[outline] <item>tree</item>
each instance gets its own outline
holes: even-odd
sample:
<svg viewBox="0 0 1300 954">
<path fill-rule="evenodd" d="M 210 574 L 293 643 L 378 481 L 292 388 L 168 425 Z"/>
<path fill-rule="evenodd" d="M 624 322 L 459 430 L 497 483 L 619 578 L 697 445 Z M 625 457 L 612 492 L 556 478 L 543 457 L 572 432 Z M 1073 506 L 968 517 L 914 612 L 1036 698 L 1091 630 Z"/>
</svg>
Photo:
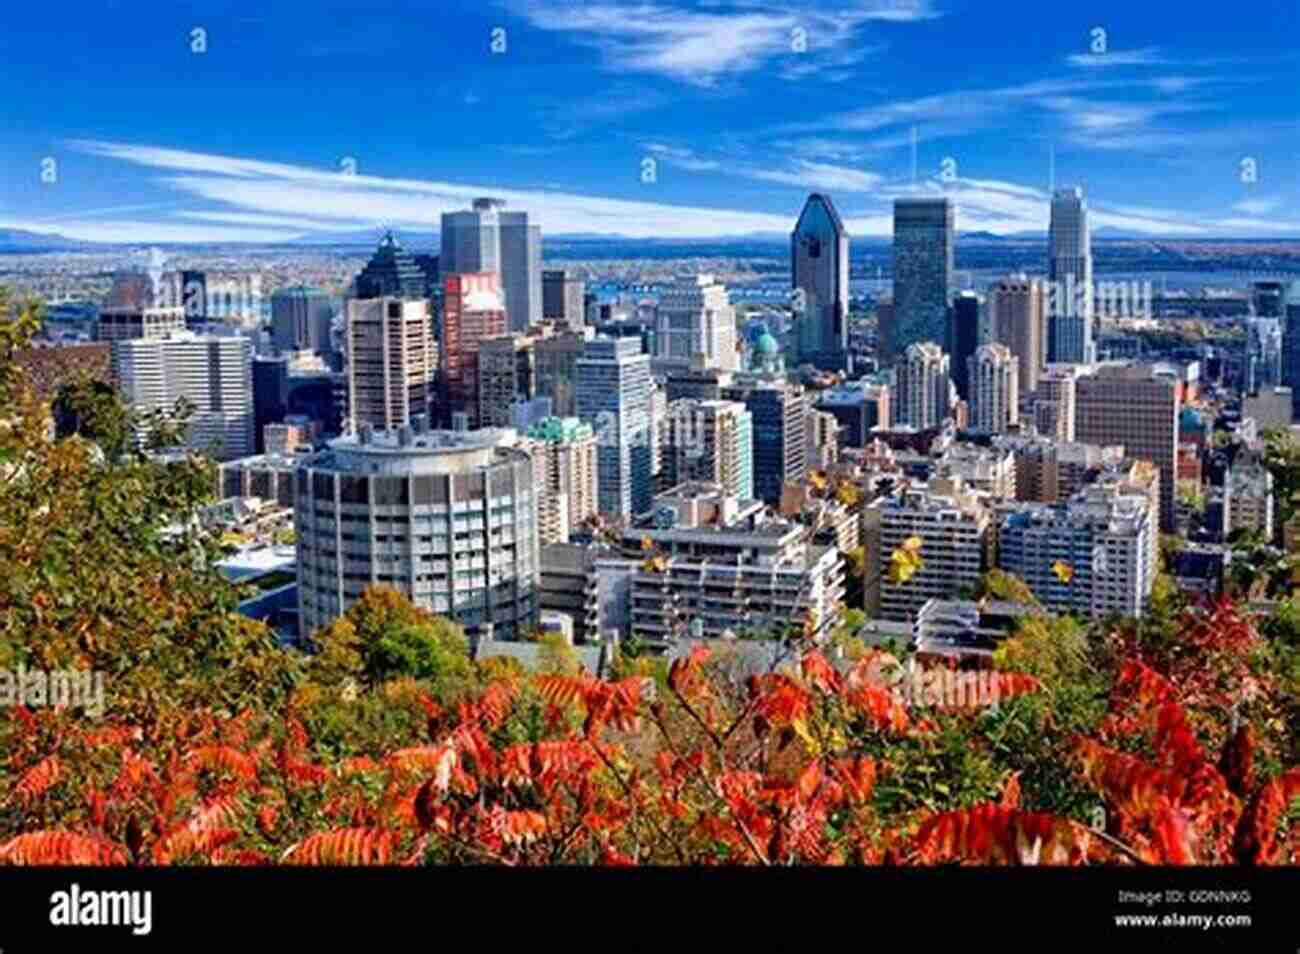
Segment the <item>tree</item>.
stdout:
<svg viewBox="0 0 1300 954">
<path fill-rule="evenodd" d="M 313 637 L 316 674 L 331 682 L 351 677 L 372 686 L 399 677 L 409 677 L 429 682 L 434 697 L 445 698 L 469 687 L 474 679 L 474 668 L 469 657 L 468 642 L 461 627 L 414 605 L 401 594 L 389 587 L 372 586 L 367 588 L 345 614 Z"/>
</svg>

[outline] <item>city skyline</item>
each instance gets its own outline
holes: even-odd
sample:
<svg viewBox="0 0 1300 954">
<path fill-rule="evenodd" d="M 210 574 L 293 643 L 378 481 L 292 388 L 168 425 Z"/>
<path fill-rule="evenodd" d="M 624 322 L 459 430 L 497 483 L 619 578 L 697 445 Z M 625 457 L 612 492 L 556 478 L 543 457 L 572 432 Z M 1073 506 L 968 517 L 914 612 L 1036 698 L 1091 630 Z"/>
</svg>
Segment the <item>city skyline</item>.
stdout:
<svg viewBox="0 0 1300 954">
<path fill-rule="evenodd" d="M 991 14 L 966 1 L 870 0 L 854 3 L 686 2 L 565 4 L 547 0 L 512 0 L 478 7 L 458 2 L 386 13 L 290 6 L 253 16 L 183 8 L 154 15 L 148 30 L 123 29 L 111 9 L 86 12 L 77 32 L 20 9 L 5 39 L 11 103 L 0 164 L 8 189 L 0 204 L 0 228 L 108 242 L 272 242 L 382 227 L 436 231 L 441 216 L 487 194 L 534 215 L 545 233 L 670 238 L 789 234 L 808 192 L 830 193 L 854 237 L 887 237 L 894 198 L 947 196 L 956 203 L 959 231 L 1046 232 L 1052 187 L 1085 186 L 1094 232 L 1174 237 L 1300 237 L 1300 159 L 1290 147 L 1299 126 L 1288 101 L 1300 63 L 1287 44 L 1300 13 L 1271 6 L 1267 20 L 1188 9 L 1169 13 L 1101 2 L 1083 19 L 1061 12 Z M 64 61 L 98 78 L 67 98 Z M 948 56 L 955 35 L 963 39 L 963 58 Z M 384 122 L 375 124 L 375 95 L 382 94 Z"/>
</svg>

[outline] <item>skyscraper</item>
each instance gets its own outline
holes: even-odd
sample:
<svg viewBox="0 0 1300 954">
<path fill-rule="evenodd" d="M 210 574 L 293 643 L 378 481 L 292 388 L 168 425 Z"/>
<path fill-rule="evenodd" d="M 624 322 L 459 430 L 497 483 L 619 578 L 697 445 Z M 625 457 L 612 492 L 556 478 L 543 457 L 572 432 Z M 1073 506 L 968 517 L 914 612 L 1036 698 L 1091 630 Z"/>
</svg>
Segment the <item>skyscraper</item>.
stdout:
<svg viewBox="0 0 1300 954">
<path fill-rule="evenodd" d="M 426 273 L 409 253 L 405 251 L 392 233 L 388 232 L 380 242 L 373 256 L 354 280 L 352 297 L 359 299 L 373 299 L 383 297 L 391 297 L 409 300 L 428 298 L 428 285 Z"/>
<path fill-rule="evenodd" d="M 415 415 L 428 415 L 433 392 L 436 362 L 426 299 L 381 298 L 349 299 L 345 336 L 350 416 L 355 428 L 367 423 L 376 429 L 391 429 L 412 422 Z"/>
<path fill-rule="evenodd" d="M 1081 187 L 1057 189 L 1051 203 L 1049 234 L 1049 280 L 1053 283 L 1050 297 L 1048 361 L 1052 363 L 1090 363 L 1095 361 L 1092 264 L 1087 208 Z"/>
<path fill-rule="evenodd" d="M 910 345 L 924 341 L 941 342 L 945 340 L 947 313 L 954 285 L 955 204 L 948 198 L 931 199 L 896 199 L 894 207 L 894 243 L 893 247 L 894 311 L 889 343 L 892 357 L 903 353 Z"/>
<path fill-rule="evenodd" d="M 1004 277 L 990 289 L 988 303 L 990 333 L 994 342 L 1004 344 L 1018 360 L 1020 390 L 1026 394 L 1032 394 L 1037 389 L 1043 361 L 1046 296 L 1044 287 L 1040 281 L 1021 274 Z"/>
<path fill-rule="evenodd" d="M 731 303 L 725 286 L 708 274 L 678 277 L 663 293 L 656 309 L 655 357 L 653 363 L 657 373 L 679 370 L 699 369 L 737 370 L 739 365 L 736 343 L 735 310 Z"/>
<path fill-rule="evenodd" d="M 586 342 L 582 357 L 575 363 L 575 392 L 577 416 L 594 427 L 597 442 L 599 511 L 607 516 L 629 518 L 645 512 L 651 505 L 652 495 L 651 425 L 650 404 L 652 385 L 649 356 L 641 352 L 639 338 L 611 338 L 601 336 Z"/>
<path fill-rule="evenodd" d="M 1282 382 L 1292 388 L 1292 419 L 1300 417 L 1300 279 L 1291 283 L 1284 298 L 1285 323 L 1283 337 Z"/>
<path fill-rule="evenodd" d="M 980 346 L 969 360 L 969 376 L 971 388 L 971 407 L 970 426 L 975 429 L 992 433 L 1002 433 L 1018 422 L 1018 384 L 1019 370 L 1015 358 L 1005 345 L 993 343 Z"/>
<path fill-rule="evenodd" d="M 970 401 L 969 368 L 968 363 L 979 344 L 981 309 L 985 307 L 985 300 L 972 291 L 962 291 L 954 298 L 952 306 L 949 310 L 949 319 L 945 350 L 950 354 L 953 383 L 961 399 Z"/>
<path fill-rule="evenodd" d="M 524 330 L 542 319 L 541 240 L 540 227 L 529 222 L 528 212 L 504 212 L 505 200 L 490 198 L 474 199 L 471 210 L 442 214 L 440 264 L 441 274 L 495 272 L 499 276 L 504 306 L 508 317 L 508 329 L 514 331 Z"/>
<path fill-rule="evenodd" d="M 567 331 L 539 339 L 534 346 L 536 389 L 538 395 L 550 398 L 552 405 L 552 413 L 559 418 L 576 414 L 575 393 L 576 362 L 582 355 L 586 343 L 594 333 L 592 329 L 588 328 L 583 331 Z"/>
<path fill-rule="evenodd" d="M 660 478 L 664 487 L 671 488 L 686 482 L 702 482 L 720 485 L 726 495 L 749 501 L 754 497 L 752 457 L 753 428 L 751 414 L 742 402 L 683 399 L 669 403 L 663 424 L 663 466 Z"/>
<path fill-rule="evenodd" d="M 177 400 L 184 398 L 195 407 L 186 435 L 186 447 L 207 453 L 221 461 L 252 455 L 254 451 L 254 400 L 252 378 L 252 340 L 239 335 L 200 335 L 183 331 L 160 337 L 119 339 L 113 342 L 111 354 L 113 376 L 131 409 L 171 411 Z"/>
<path fill-rule="evenodd" d="M 1076 384 L 1076 437 L 1079 442 L 1100 446 L 1122 445 L 1130 458 L 1150 460 L 1159 471 L 1162 532 L 1173 532 L 1175 525 L 1175 499 L 1178 422 L 1181 406 L 1179 382 L 1171 377 L 1157 373 L 1152 365 L 1131 364 L 1099 367 L 1093 374 L 1080 377 Z"/>
<path fill-rule="evenodd" d="M 775 506 L 779 504 L 784 483 L 802 481 L 807 473 L 807 395 L 797 386 L 780 379 L 766 379 L 753 384 L 728 385 L 721 388 L 722 400 L 743 402 L 751 414 L 753 431 L 752 465 L 755 497 Z"/>
<path fill-rule="evenodd" d="M 276 349 L 283 352 L 310 351 L 323 354 L 332 353 L 331 333 L 332 323 L 338 311 L 338 302 L 323 290 L 300 285 L 281 289 L 273 293 L 271 299 L 272 325 L 272 342 Z"/>
<path fill-rule="evenodd" d="M 937 426 L 949 416 L 950 410 L 949 358 L 933 340 L 910 344 L 896 367 L 894 395 L 896 400 L 894 411 L 895 422 L 922 430 Z"/>
<path fill-rule="evenodd" d="M 477 365 L 478 427 L 512 427 L 513 413 L 516 402 L 527 402 L 537 396 L 535 350 L 536 339 L 530 336 L 517 334 L 484 339 L 478 345 Z"/>
<path fill-rule="evenodd" d="M 548 270 L 542 272 L 542 319 L 555 321 L 559 326 L 575 329 L 583 327 L 585 323 L 585 283 L 572 272 L 564 270 Z"/>
<path fill-rule="evenodd" d="M 443 337 L 440 359 L 442 399 L 439 418 L 445 425 L 457 430 L 477 428 L 479 411 L 478 386 L 478 355 L 480 342 L 507 334 L 507 321 L 501 298 L 497 273 L 490 272 L 444 274 Z"/>
<path fill-rule="evenodd" d="M 841 370 L 846 359 L 848 334 L 849 270 L 849 236 L 829 195 L 813 193 L 808 197 L 791 236 L 792 286 L 795 295 L 796 319 L 798 331 L 798 361 L 830 370 Z"/>
</svg>

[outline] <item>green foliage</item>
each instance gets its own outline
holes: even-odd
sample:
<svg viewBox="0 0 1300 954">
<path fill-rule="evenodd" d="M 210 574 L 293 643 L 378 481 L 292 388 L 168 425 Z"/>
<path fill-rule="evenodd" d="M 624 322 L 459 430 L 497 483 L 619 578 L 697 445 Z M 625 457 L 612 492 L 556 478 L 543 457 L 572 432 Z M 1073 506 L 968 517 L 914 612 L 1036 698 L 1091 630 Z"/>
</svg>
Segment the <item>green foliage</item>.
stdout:
<svg viewBox="0 0 1300 954">
<path fill-rule="evenodd" d="M 387 587 L 370 586 L 342 617 L 314 636 L 316 652 L 311 675 L 329 684 L 351 678 L 372 686 L 401 676 L 426 681 L 436 699 L 451 698 L 476 685 L 475 670 L 469 657 L 467 641 L 462 629 L 450 621 L 418 608 L 397 591 Z"/>
<path fill-rule="evenodd" d="M 107 709 L 151 721 L 205 706 L 228 713 L 244 707 L 267 708 L 283 698 L 299 676 L 299 663 L 279 649 L 269 629 L 237 614 L 235 593 L 213 566 L 220 553 L 219 543 L 193 521 L 197 508 L 210 501 L 214 482 L 211 462 L 189 454 L 166 463 L 135 454 L 109 453 L 121 440 L 126 411 L 117 395 L 74 387 L 69 400 L 82 411 L 81 423 L 108 446 L 103 453 L 86 440 L 61 440 L 50 434 L 51 409 L 37 398 L 21 368 L 10 360 L 14 351 L 28 342 L 40 311 L 29 304 L 15 304 L 0 291 L 0 407 L 6 408 L 0 441 L 0 501 L 0 666 L 24 665 L 49 669 L 92 669 L 104 673 Z"/>
<path fill-rule="evenodd" d="M 1039 601 L 1025 582 L 1015 575 L 996 568 L 988 571 L 980 577 L 970 597 L 977 600 L 988 598 L 1021 603 L 1039 607 Z"/>
<path fill-rule="evenodd" d="M 565 640 L 563 636 L 557 633 L 544 633 L 538 639 L 539 647 L 538 671 L 545 674 L 568 675 L 577 675 L 584 671 L 578 653 Z"/>
</svg>

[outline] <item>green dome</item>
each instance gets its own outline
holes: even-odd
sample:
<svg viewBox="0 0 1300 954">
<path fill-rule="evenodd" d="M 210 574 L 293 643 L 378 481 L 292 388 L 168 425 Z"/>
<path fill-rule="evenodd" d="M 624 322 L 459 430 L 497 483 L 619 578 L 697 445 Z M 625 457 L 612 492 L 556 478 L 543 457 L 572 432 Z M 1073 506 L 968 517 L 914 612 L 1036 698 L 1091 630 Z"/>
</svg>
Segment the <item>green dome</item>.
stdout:
<svg viewBox="0 0 1300 954">
<path fill-rule="evenodd" d="M 775 338 L 769 333 L 763 333 L 755 343 L 755 350 L 757 354 L 773 356 L 779 353 L 779 346 Z"/>
</svg>

